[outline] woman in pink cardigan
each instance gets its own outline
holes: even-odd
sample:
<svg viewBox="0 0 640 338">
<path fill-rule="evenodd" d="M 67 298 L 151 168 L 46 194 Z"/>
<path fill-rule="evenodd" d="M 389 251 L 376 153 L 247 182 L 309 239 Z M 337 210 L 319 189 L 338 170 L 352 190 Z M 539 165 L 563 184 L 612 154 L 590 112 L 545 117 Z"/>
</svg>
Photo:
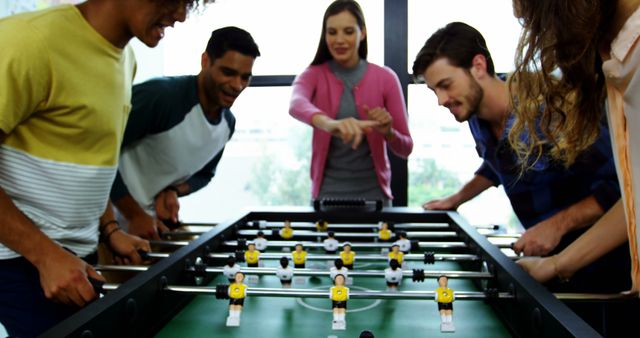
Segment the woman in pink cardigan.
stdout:
<svg viewBox="0 0 640 338">
<path fill-rule="evenodd" d="M 408 129 L 406 107 L 398 78 L 392 70 L 367 62 L 367 49 L 366 28 L 362 11 L 358 3 L 352 0 L 336 0 L 327 9 L 324 16 L 322 34 L 316 55 L 310 66 L 294 80 L 289 113 L 297 119 L 313 127 L 311 172 L 312 186 L 312 198 L 363 198 L 369 200 L 382 200 L 388 206 L 393 198 L 390 187 L 391 175 L 389 160 L 387 156 L 387 145 L 398 157 L 407 158 L 412 151 L 413 143 Z"/>
</svg>

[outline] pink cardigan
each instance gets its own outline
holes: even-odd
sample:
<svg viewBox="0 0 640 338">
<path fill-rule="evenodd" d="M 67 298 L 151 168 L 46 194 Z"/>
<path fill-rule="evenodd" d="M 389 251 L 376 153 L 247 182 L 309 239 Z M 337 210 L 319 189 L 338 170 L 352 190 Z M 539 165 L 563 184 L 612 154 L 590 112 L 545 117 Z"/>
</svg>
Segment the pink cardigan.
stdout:
<svg viewBox="0 0 640 338">
<path fill-rule="evenodd" d="M 396 156 L 407 158 L 411 153 L 413 145 L 407 123 L 407 115 L 405 103 L 398 78 L 391 69 L 368 63 L 368 67 L 361 81 L 353 88 L 356 107 L 361 120 L 368 119 L 362 107 L 366 105 L 371 108 L 383 107 L 391 114 L 393 121 L 392 127 L 394 136 L 393 141 L 386 141 L 384 136 L 374 131 L 367 135 L 367 139 L 371 152 L 379 184 L 386 196 L 393 198 L 390 187 L 391 175 L 390 164 L 387 155 L 387 143 Z M 326 62 L 322 64 L 310 66 L 294 80 L 289 113 L 297 119 L 310 125 L 313 115 L 321 113 L 335 119 L 343 90 L 343 84 L 333 73 Z M 330 144 L 331 135 L 325 131 L 314 128 L 313 132 L 311 169 L 312 189 L 313 199 L 318 196 L 324 175 L 324 170 Z"/>
</svg>

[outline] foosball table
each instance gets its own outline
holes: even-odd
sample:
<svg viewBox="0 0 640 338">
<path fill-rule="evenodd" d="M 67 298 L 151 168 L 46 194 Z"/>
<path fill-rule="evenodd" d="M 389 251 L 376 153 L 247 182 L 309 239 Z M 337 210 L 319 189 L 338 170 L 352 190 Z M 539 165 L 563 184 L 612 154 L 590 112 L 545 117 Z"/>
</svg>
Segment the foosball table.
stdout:
<svg viewBox="0 0 640 338">
<path fill-rule="evenodd" d="M 455 212 L 426 211 L 409 208 L 389 208 L 370 210 L 354 208 L 272 208 L 245 212 L 230 221 L 214 225 L 185 225 L 180 229 L 163 235 L 164 240 L 152 242 L 153 252 L 147 256 L 153 262 L 145 266 L 124 266 L 100 265 L 95 267 L 107 275 L 108 283 L 99 287 L 104 296 L 45 333 L 44 337 L 331 337 L 358 337 L 362 331 L 369 330 L 377 337 L 596 337 L 600 334 L 573 312 L 567 304 L 593 303 L 617 298 L 613 295 L 551 294 L 514 263 L 514 257 L 506 254 L 510 243 L 493 240 L 508 237 L 491 229 L 480 229 L 470 225 Z M 448 320 L 436 300 L 443 295 L 438 282 L 448 280 L 447 288 L 455 295 L 450 299 L 453 310 Z M 335 287 L 339 279 L 349 291 L 342 314 L 336 315 Z M 397 252 L 402 253 L 401 262 L 395 266 L 397 283 L 390 282 L 385 270 L 390 268 L 390 252 L 395 261 L 399 261 Z M 332 271 L 338 259 L 350 267 L 343 278 L 331 278 Z M 283 283 L 281 269 L 290 261 L 289 283 Z M 326 249 L 329 233 L 339 245 Z M 242 275 L 242 288 L 234 287 L 236 275 Z M 240 274 L 228 274 L 233 265 L 239 266 Z M 259 251 L 258 263 L 253 262 L 254 256 L 250 251 Z M 228 300 L 241 293 L 242 302 Z M 353 254 L 344 255 L 347 245 Z"/>
</svg>

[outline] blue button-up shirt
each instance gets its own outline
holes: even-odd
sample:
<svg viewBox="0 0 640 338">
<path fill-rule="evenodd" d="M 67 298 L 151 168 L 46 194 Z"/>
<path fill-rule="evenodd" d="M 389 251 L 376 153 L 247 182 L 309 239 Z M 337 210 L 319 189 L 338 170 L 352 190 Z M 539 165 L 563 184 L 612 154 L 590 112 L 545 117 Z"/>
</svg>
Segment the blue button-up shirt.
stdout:
<svg viewBox="0 0 640 338">
<path fill-rule="evenodd" d="M 520 175 L 520 167 L 516 156 L 509 144 L 507 136 L 515 118 L 513 114 L 507 119 L 505 130 L 498 141 L 492 133 L 488 122 L 473 116 L 468 120 L 469 126 L 476 143 L 478 154 L 484 161 L 476 173 L 492 181 L 496 186 L 502 184 L 515 212 L 525 229 L 529 228 L 587 197 L 593 195 L 603 209 L 607 210 L 621 197 L 611 147 L 609 131 L 605 124 L 602 124 L 599 137 L 593 145 L 579 156 L 574 164 L 568 168 L 546 156 L 541 157 L 532 168 Z"/>
</svg>

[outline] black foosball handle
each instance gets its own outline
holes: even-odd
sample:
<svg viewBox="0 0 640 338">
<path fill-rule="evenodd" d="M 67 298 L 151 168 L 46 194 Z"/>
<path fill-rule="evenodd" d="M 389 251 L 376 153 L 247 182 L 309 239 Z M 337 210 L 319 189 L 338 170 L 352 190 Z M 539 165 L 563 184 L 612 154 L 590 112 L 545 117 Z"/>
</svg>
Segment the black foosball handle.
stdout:
<svg viewBox="0 0 640 338">
<path fill-rule="evenodd" d="M 105 293 L 105 291 L 103 287 L 105 283 L 105 282 L 102 281 L 91 277 L 88 277 L 88 279 L 93 288 L 95 293 L 99 295 Z"/>
<path fill-rule="evenodd" d="M 316 211 L 323 211 L 327 209 L 373 209 L 376 211 L 381 211 L 383 206 L 383 200 L 350 199 L 346 198 L 345 199 L 333 198 L 325 198 L 323 199 L 315 199 L 313 203 L 314 209 Z"/>
</svg>

